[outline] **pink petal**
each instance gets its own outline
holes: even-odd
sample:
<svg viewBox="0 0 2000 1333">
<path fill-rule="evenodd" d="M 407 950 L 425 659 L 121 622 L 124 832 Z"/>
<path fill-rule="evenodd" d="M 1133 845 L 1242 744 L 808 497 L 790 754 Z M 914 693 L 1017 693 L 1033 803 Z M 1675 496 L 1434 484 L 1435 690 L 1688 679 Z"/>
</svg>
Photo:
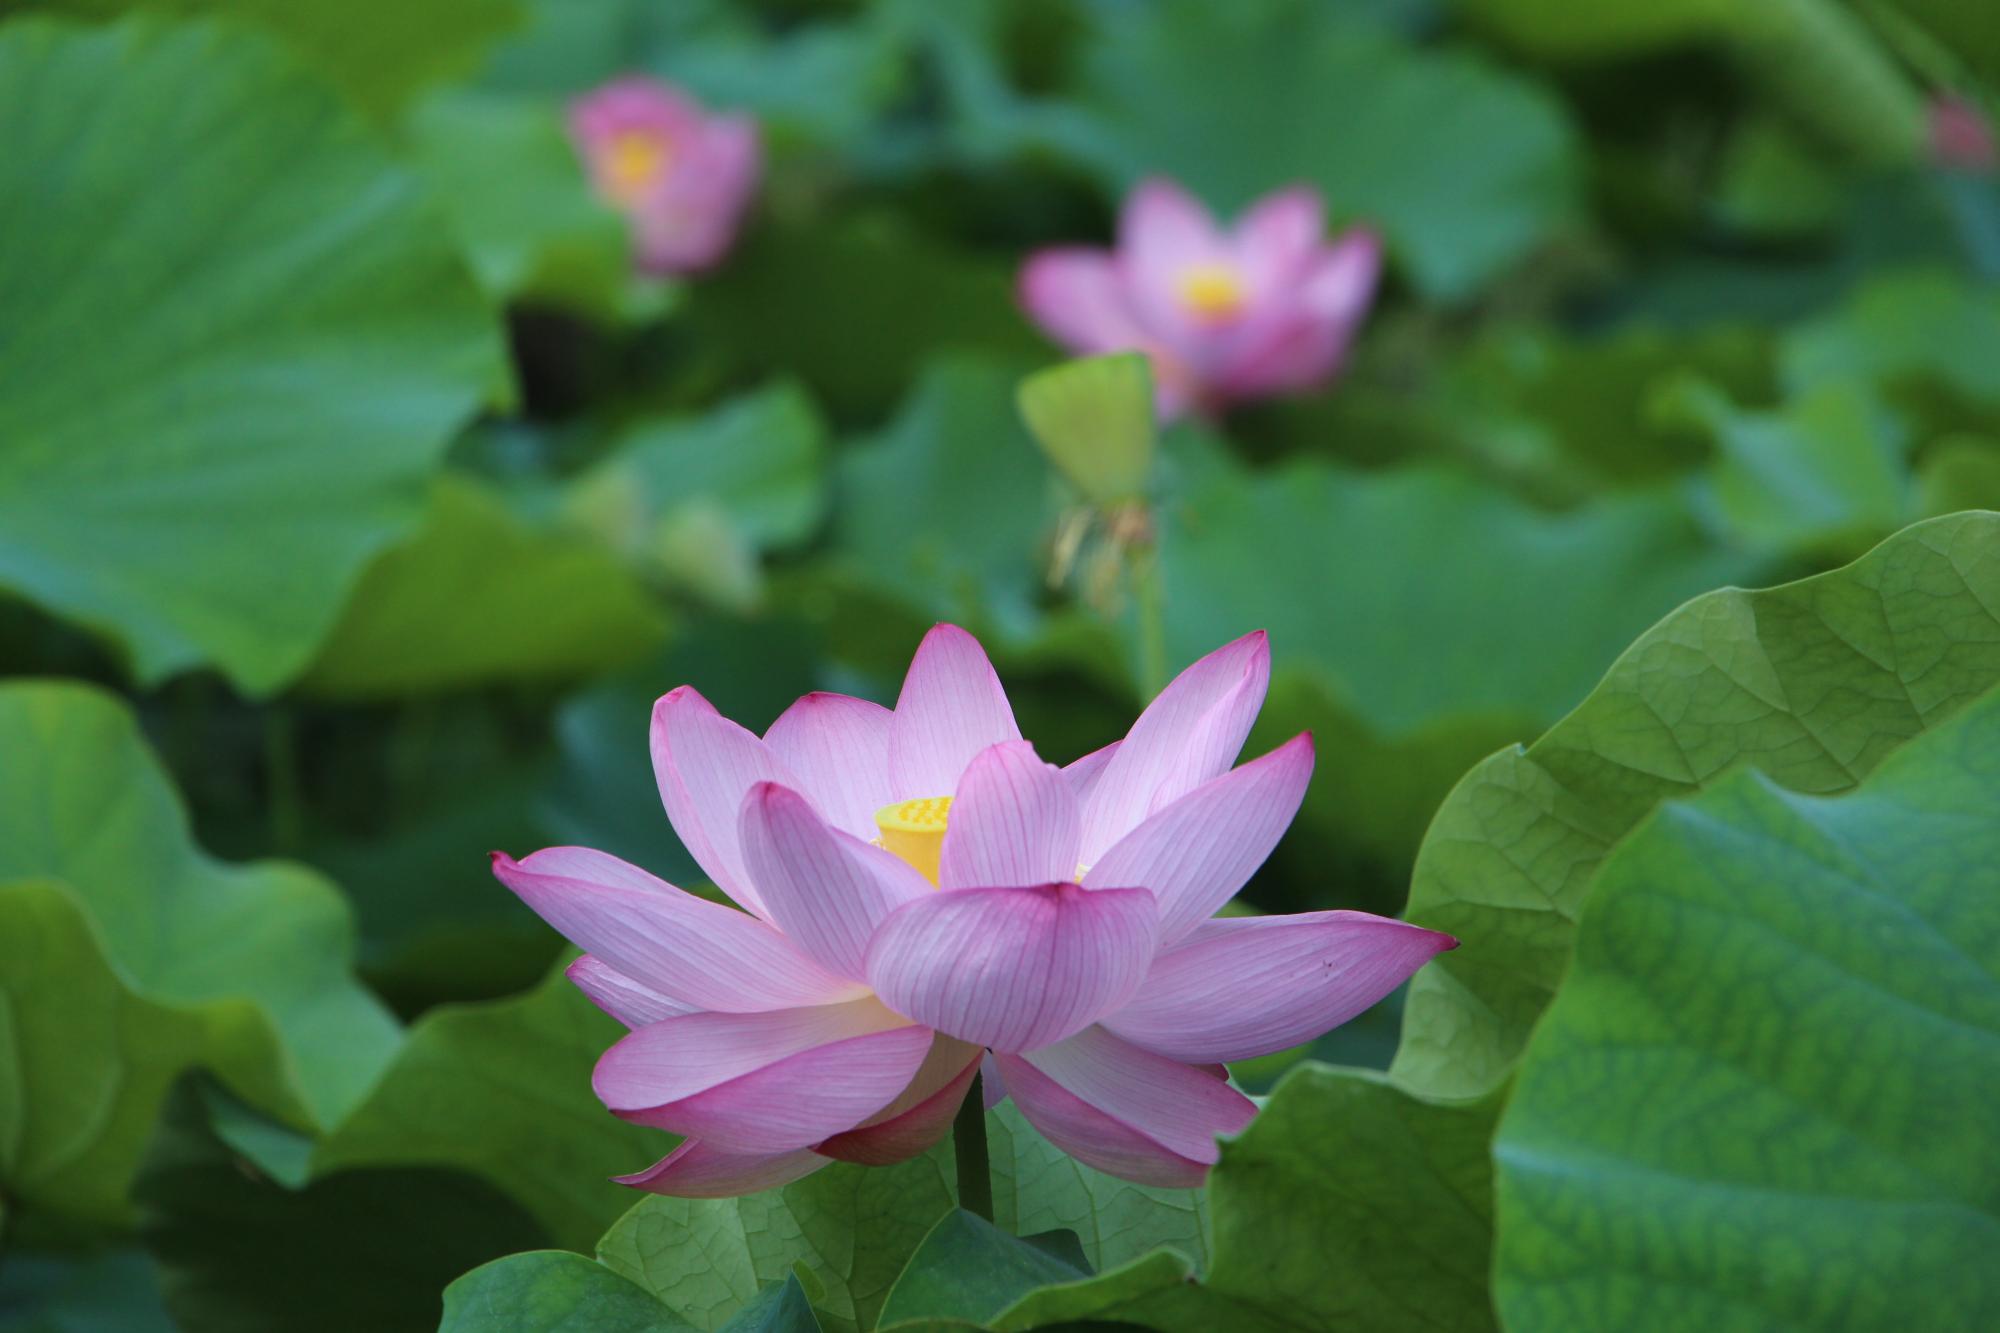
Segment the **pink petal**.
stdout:
<svg viewBox="0 0 2000 1333">
<path fill-rule="evenodd" d="M 1156 948 L 1156 909 L 1151 895 L 1141 890 L 1087 890 L 1070 883 L 1026 888 L 977 888 L 938 893 L 898 909 L 879 928 L 867 954 L 867 978 L 885 1003 L 914 1020 L 968 1042 L 1008 1051 L 1031 1049 L 1060 1040 L 1115 1009 L 1136 990 Z"/>
<path fill-rule="evenodd" d="M 755 914 L 770 918 L 743 863 L 738 827 L 739 814 L 749 789 L 760 781 L 774 781 L 797 790 L 803 785 L 760 738 L 722 716 L 690 686 L 681 686 L 662 697 L 655 705 L 651 733 L 651 752 L 658 785 L 670 822 L 687 850 L 721 890 Z"/>
<path fill-rule="evenodd" d="M 702 1141 L 686 1140 L 664 1158 L 642 1172 L 612 1178 L 619 1183 L 657 1194 L 690 1198 L 729 1198 L 783 1186 L 831 1163 L 833 1159 L 805 1149 L 778 1154 L 730 1154 Z"/>
<path fill-rule="evenodd" d="M 1147 340 L 1128 304 L 1120 272 L 1111 254 L 1100 250 L 1070 247 L 1041 250 L 1030 257 L 1021 271 L 1017 296 L 1023 308 L 1042 330 L 1071 350 L 1083 354 L 1099 354 L 1143 346 Z"/>
<path fill-rule="evenodd" d="M 925 635 L 909 667 L 891 722 L 889 762 L 894 801 L 953 794 L 966 767 L 983 748 L 1021 737 L 998 677 L 976 639 L 958 626 L 939 624 Z"/>
<path fill-rule="evenodd" d="M 1122 742 L 1114 741 L 1073 761 L 1061 770 L 1070 783 L 1080 804 L 1087 801 L 1098 780 Z"/>
<path fill-rule="evenodd" d="M 628 1120 L 698 1138 L 730 1153 L 772 1153 L 804 1147 L 852 1128 L 893 1101 L 916 1074 L 932 1045 L 932 1036 L 869 998 L 844 1004 L 759 1014 L 698 1013 L 667 1019 L 631 1033 L 605 1053 L 593 1074 L 593 1086 L 608 1108 Z"/>
<path fill-rule="evenodd" d="M 1320 243 L 1325 224 L 1321 195 L 1310 187 L 1296 186 L 1265 196 L 1243 215 L 1233 230 L 1234 245 L 1254 289 L 1264 293 L 1278 293 L 1302 271 Z"/>
<path fill-rule="evenodd" d="M 876 837 L 875 812 L 893 801 L 888 772 L 888 751 L 891 711 L 875 703 L 844 695 L 816 691 L 800 698 L 771 725 L 763 742 L 778 761 L 798 777 L 800 789 L 834 827 L 867 841 Z"/>
<path fill-rule="evenodd" d="M 1106 765 L 1084 804 L 1083 861 L 1094 862 L 1113 844 L 1153 812 L 1228 769 L 1238 754 L 1263 701 L 1268 684 L 1270 664 L 1267 636 L 1260 629 L 1205 655 L 1178 675 L 1143 712 Z"/>
<path fill-rule="evenodd" d="M 630 77 L 611 81 L 574 100 L 567 109 L 570 125 L 580 139 L 604 138 L 628 129 L 654 128 L 676 135 L 691 133 L 701 120 L 700 108 L 673 87 L 648 78 Z"/>
<path fill-rule="evenodd" d="M 756 122 L 743 117 L 709 117 L 697 133 L 682 139 L 683 155 L 664 176 L 659 192 L 642 202 L 635 215 L 642 265 L 655 272 L 688 273 L 711 267 L 728 251 L 761 172 L 761 144 Z"/>
<path fill-rule="evenodd" d="M 932 895 L 932 887 L 922 875 L 891 854 L 827 825 L 800 794 L 772 782 L 753 786 L 742 810 L 740 835 L 749 870 L 761 889 L 776 926 L 816 961 L 832 972 L 858 980 L 863 977 L 866 948 L 877 925 L 901 904 Z"/>
<path fill-rule="evenodd" d="M 1150 889 L 1159 904 L 1162 946 L 1178 941 L 1206 920 L 1239 891 L 1275 847 L 1296 814 L 1312 774 L 1314 759 L 1311 735 L 1304 733 L 1269 753 L 1209 781 L 1158 811 L 1113 846 L 1089 870 L 1084 882 L 1092 888 L 1139 887 Z"/>
<path fill-rule="evenodd" d="M 828 1156 L 865 1165 L 888 1165 L 919 1155 L 939 1143 L 948 1132 L 973 1079 L 980 1069 L 981 1049 L 938 1034 L 922 1068 L 896 1100 L 856 1128 L 817 1144 L 815 1150 Z"/>
<path fill-rule="evenodd" d="M 1300 293 L 1304 303 L 1317 317 L 1346 328 L 1358 323 L 1368 310 L 1381 272 L 1382 248 L 1379 236 L 1368 228 L 1355 228 L 1322 252 Z"/>
<path fill-rule="evenodd" d="M 707 1011 L 754 1012 L 836 1002 L 865 994 L 865 989 L 822 968 L 770 926 L 739 911 L 694 897 L 613 857 L 590 849 L 564 847 L 540 850 L 519 863 L 502 853 L 493 853 L 494 874 L 558 932 L 609 967 L 673 1001 Z"/>
<path fill-rule="evenodd" d="M 1355 911 L 1326 911 L 1298 915 L 1221 919 L 1201 924 L 1182 944 L 1161 952 L 1133 1000 L 1102 1023 L 1119 1037 L 1174 1060 L 1197 1064 L 1245 1059 L 1297 1046 L 1349 1020 L 1385 997 L 1437 953 L 1457 946 L 1453 937 L 1395 920 Z"/>
<path fill-rule="evenodd" d="M 1338 370 L 1372 297 L 1380 266 L 1380 244 L 1371 232 L 1356 230 L 1312 258 L 1304 277 L 1293 275 L 1282 303 L 1231 347 L 1226 363 L 1215 371 L 1215 389 L 1225 398 L 1240 399 L 1308 389 L 1325 383 Z"/>
<path fill-rule="evenodd" d="M 695 1011 L 695 1007 L 673 999 L 628 977 L 592 955 L 586 954 L 573 961 L 565 971 L 565 976 L 597 1006 L 629 1028 L 636 1028 L 668 1017 Z"/>
<path fill-rule="evenodd" d="M 1118 230 L 1118 253 L 1135 288 L 1140 284 L 1165 289 L 1171 298 L 1172 284 L 1183 268 L 1227 256 L 1229 245 L 1206 207 L 1178 184 L 1158 176 L 1141 182 L 1130 192 L 1121 211 Z"/>
<path fill-rule="evenodd" d="M 941 849 L 939 884 L 944 889 L 1017 885 L 1075 880 L 1081 836 L 1079 803 L 1061 770 L 1041 761 L 1027 741 L 1007 741 L 980 751 L 961 776 L 949 815 Z"/>
<path fill-rule="evenodd" d="M 1123 1041 L 1095 1026 L 1056 1046 L 1022 1055 L 998 1055 L 1009 1093 L 1031 1123 L 1063 1151 L 1097 1169 L 1144 1184 L 1173 1187 L 1199 1186 L 1219 1154 L 1215 1137 L 1240 1131 L 1256 1113 L 1254 1103 L 1203 1069 L 1171 1061 Z"/>
<path fill-rule="evenodd" d="M 1006 1087 L 995 1056 L 989 1051 L 981 1060 L 982 1097 L 984 1109 L 990 1111 L 1007 1099 Z"/>
</svg>

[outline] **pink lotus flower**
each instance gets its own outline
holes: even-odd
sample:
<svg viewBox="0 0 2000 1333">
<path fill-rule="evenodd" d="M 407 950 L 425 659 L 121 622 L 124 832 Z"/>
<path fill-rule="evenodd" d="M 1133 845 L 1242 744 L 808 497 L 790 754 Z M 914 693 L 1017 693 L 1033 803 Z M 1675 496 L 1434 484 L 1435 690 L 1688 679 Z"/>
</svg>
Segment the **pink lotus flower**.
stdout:
<svg viewBox="0 0 2000 1333">
<path fill-rule="evenodd" d="M 685 685 L 657 702 L 651 752 L 666 810 L 684 845 L 743 912 L 695 897 L 596 850 L 554 847 L 517 862 L 496 852 L 496 874 L 584 954 L 568 974 L 594 1001 L 633 1030 L 600 1059 L 593 1085 L 616 1115 L 688 1136 L 672 1154 L 624 1182 L 661 1193 L 716 1197 L 778 1186 L 837 1159 L 881 1165 L 925 1151 L 944 1136 L 986 1052 L 1005 1091 L 1047 1138 L 1088 1165 L 1141 1183 L 1199 1185 L 1218 1153 L 1216 1136 L 1242 1130 L 1256 1108 L 1227 1083 L 1222 1063 L 1295 1046 L 1365 1010 L 1455 940 L 1405 923 L 1351 911 L 1212 919 L 1270 853 L 1300 805 L 1314 762 L 1308 734 L 1232 769 L 1266 691 L 1270 656 L 1261 632 L 1228 644 L 1189 667 L 1150 704 L 1124 739 L 1058 770 L 1020 738 L 1007 698 L 976 640 L 942 624 L 919 647 L 894 709 L 826 692 L 803 696 L 760 738 L 726 719 Z"/>
<path fill-rule="evenodd" d="M 1323 208 L 1318 193 L 1300 186 L 1266 196 L 1225 232 L 1201 203 L 1169 181 L 1154 178 L 1137 186 L 1121 211 L 1117 252 L 1075 247 L 1042 250 L 1030 258 L 1020 275 L 1019 298 L 1030 316 L 1059 343 L 1083 355 L 1142 350 L 1152 363 L 1162 416 L 1175 417 L 1190 407 L 1212 413 L 1230 402 L 1309 389 L 1333 377 L 1371 300 L 1381 265 L 1380 241 L 1369 229 L 1352 229 L 1331 245 L 1323 244 Z"/>
<path fill-rule="evenodd" d="M 710 115 L 681 91 L 653 80 L 635 77 L 609 83 L 570 104 L 569 129 L 600 196 L 632 220 L 640 266 L 657 273 L 687 273 L 713 265 L 728 250 L 761 170 L 761 152 L 756 122 L 745 116 Z"/>
<path fill-rule="evenodd" d="M 1946 94 L 1933 98 L 1928 107 L 1929 152 L 1933 163 L 1946 168 L 1973 174 L 1992 174 L 2000 165 L 2000 148 L 1996 148 L 1993 126 L 1977 103 L 1963 96 Z"/>
</svg>

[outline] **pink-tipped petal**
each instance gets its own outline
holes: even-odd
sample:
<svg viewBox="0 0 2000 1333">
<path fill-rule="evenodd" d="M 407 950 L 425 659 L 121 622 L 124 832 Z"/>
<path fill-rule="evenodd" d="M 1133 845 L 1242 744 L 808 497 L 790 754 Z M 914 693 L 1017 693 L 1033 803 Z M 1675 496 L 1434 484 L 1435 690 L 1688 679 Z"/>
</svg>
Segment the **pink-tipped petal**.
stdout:
<svg viewBox="0 0 2000 1333">
<path fill-rule="evenodd" d="M 517 862 L 500 852 L 493 855 L 494 874 L 558 932 L 609 967 L 673 1001 L 705 1010 L 753 1012 L 837 1002 L 864 994 L 866 989 L 821 967 L 770 926 L 742 912 L 694 897 L 604 853 L 584 848 L 550 848 Z"/>
<path fill-rule="evenodd" d="M 1007 741 L 981 751 L 966 768 L 955 793 L 941 849 L 939 886 L 946 889 L 1034 884 L 1075 879 L 1081 840 L 1080 805 L 1062 771 L 1040 760 L 1027 741 Z"/>
<path fill-rule="evenodd" d="M 1217 336 L 1218 320 L 1189 306 L 1184 289 L 1190 275 L 1202 271 L 1233 273 L 1237 268 L 1233 243 L 1217 226 L 1203 205 L 1171 182 L 1157 179 L 1144 182 L 1131 192 L 1121 213 L 1117 264 L 1128 303 L 1146 336 L 1142 345 L 1151 355 L 1163 419 L 1175 415 L 1179 407 L 1204 401 L 1209 368 L 1227 341 Z M 1222 326 L 1234 322 L 1234 316 L 1221 319 Z"/>
<path fill-rule="evenodd" d="M 896 1100 L 856 1128 L 817 1144 L 815 1150 L 827 1156 L 864 1165 L 889 1165 L 919 1155 L 939 1143 L 948 1131 L 980 1066 L 982 1053 L 980 1048 L 937 1034 L 929 1055 L 906 1089 Z"/>
<path fill-rule="evenodd" d="M 1245 213 L 1235 225 L 1233 237 L 1238 255 L 1254 288 L 1265 294 L 1288 295 L 1284 288 L 1303 271 L 1320 242 L 1326 224 L 1320 194 L 1309 187 L 1297 186 L 1266 195 Z"/>
<path fill-rule="evenodd" d="M 667 996 L 634 980 L 592 955 L 584 954 L 567 967 L 564 975 L 595 1005 L 629 1028 L 641 1027 L 661 1019 L 695 1011 L 695 1007 Z"/>
<path fill-rule="evenodd" d="M 867 979 L 887 1005 L 916 1021 L 968 1042 L 1007 1051 L 1032 1049 L 1059 1041 L 1123 1004 L 1136 989 L 1155 951 L 1157 924 L 1153 896 L 1141 889 L 1085 890 L 1073 884 L 1050 884 L 1029 888 L 981 888 L 939 893 L 897 909 L 879 928 L 867 954 Z"/>
<path fill-rule="evenodd" d="M 1131 282 L 1170 291 L 1173 280 L 1184 267 L 1210 260 L 1228 253 L 1228 241 L 1205 206 L 1173 181 L 1157 177 L 1140 182 L 1127 196 L 1118 221 L 1118 252 Z"/>
<path fill-rule="evenodd" d="M 1142 346 L 1147 340 L 1128 303 L 1121 274 L 1111 254 L 1101 250 L 1067 247 L 1041 250 L 1030 257 L 1020 273 L 1018 296 L 1022 307 L 1042 330 L 1071 350 L 1088 356 Z"/>
<path fill-rule="evenodd" d="M 1381 270 L 1382 248 L 1379 236 L 1369 228 L 1354 228 L 1321 253 L 1300 294 L 1305 304 L 1317 317 L 1347 328 L 1359 322 L 1372 301 Z"/>
<path fill-rule="evenodd" d="M 893 801 L 887 758 L 892 713 L 878 704 L 844 695 L 816 691 L 800 698 L 773 723 L 763 738 L 769 751 L 798 778 L 800 789 L 835 828 L 866 840 L 876 837 L 875 812 Z"/>
<path fill-rule="evenodd" d="M 1206 782 L 1153 814 L 1119 841 L 1091 866 L 1084 880 L 1088 886 L 1142 885 L 1152 890 L 1159 904 L 1162 946 L 1170 945 L 1189 934 L 1238 892 L 1275 847 L 1296 814 L 1310 780 L 1314 759 L 1310 733 L 1302 733 L 1269 753 Z"/>
<path fill-rule="evenodd" d="M 1348 1021 L 1386 996 L 1436 954 L 1457 945 L 1450 936 L 1391 919 L 1353 911 L 1326 911 L 1288 916 L 1219 919 L 1200 925 L 1184 942 L 1159 954 L 1145 982 L 1125 1007 L 1102 1022 L 1116 1036 L 1171 1059 L 1194 1064 L 1244 1059 L 1294 1047 Z"/>
<path fill-rule="evenodd" d="M 1083 859 L 1090 864 L 1153 812 L 1228 769 L 1240 751 L 1265 697 L 1271 664 L 1265 632 L 1257 630 L 1207 654 L 1180 673 L 1144 710 L 1106 765 L 1085 802 Z"/>
<path fill-rule="evenodd" d="M 1240 1131 L 1256 1113 L 1254 1103 L 1203 1069 L 1171 1061 L 1123 1041 L 1094 1026 L 1056 1046 L 1022 1055 L 998 1055 L 1010 1095 L 1030 1121 L 1055 1145 L 1085 1163 L 1122 1178 L 1159 1186 L 1188 1187 L 1199 1185 L 1219 1155 L 1215 1137 Z"/>
<path fill-rule="evenodd" d="M 670 821 L 682 843 L 718 887 L 744 907 L 769 920 L 769 915 L 744 865 L 739 839 L 738 818 L 748 790 L 758 782 L 773 781 L 797 790 L 803 785 L 758 736 L 723 717 L 690 686 L 679 687 L 662 697 L 655 705 L 651 733 L 651 753 L 660 793 Z"/>
<path fill-rule="evenodd" d="M 893 1101 L 921 1067 L 932 1044 L 931 1033 L 890 1012 L 872 998 L 839 1005 L 752 1015 L 701 1013 L 669 1019 L 634 1031 L 604 1054 L 593 1075 L 593 1085 L 604 1104 L 625 1119 L 700 1139 L 731 1153 L 772 1153 L 805 1147 L 852 1128 Z"/>
<path fill-rule="evenodd" d="M 972 635 L 955 625 L 939 624 L 926 634 L 909 667 L 891 722 L 889 760 L 893 801 L 951 795 L 967 766 L 980 751 L 1001 741 L 1021 739 L 1007 697 L 983 649 Z"/>
<path fill-rule="evenodd" d="M 856 980 L 863 978 L 866 949 L 877 925 L 901 904 L 932 895 L 932 887 L 922 875 L 894 856 L 826 824 L 803 796 L 773 782 L 754 785 L 742 809 L 740 834 L 746 862 L 777 925 L 787 937 L 828 970 Z"/>
<path fill-rule="evenodd" d="M 833 1159 L 805 1149 L 778 1154 L 731 1154 L 704 1142 L 689 1139 L 645 1171 L 612 1178 L 618 1183 L 656 1194 L 688 1198 L 732 1198 L 786 1185 L 832 1163 Z"/>
</svg>

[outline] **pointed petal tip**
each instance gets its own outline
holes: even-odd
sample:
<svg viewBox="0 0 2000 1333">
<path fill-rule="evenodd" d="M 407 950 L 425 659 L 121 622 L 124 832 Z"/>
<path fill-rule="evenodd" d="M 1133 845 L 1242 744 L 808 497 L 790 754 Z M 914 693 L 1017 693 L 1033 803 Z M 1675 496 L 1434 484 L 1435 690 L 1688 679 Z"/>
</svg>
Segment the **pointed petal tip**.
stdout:
<svg viewBox="0 0 2000 1333">
<path fill-rule="evenodd" d="M 691 684 L 683 684 L 670 689 L 656 700 L 653 706 L 653 715 L 656 719 L 666 712 L 678 707 L 695 707 L 711 713 L 718 710 Z"/>
</svg>

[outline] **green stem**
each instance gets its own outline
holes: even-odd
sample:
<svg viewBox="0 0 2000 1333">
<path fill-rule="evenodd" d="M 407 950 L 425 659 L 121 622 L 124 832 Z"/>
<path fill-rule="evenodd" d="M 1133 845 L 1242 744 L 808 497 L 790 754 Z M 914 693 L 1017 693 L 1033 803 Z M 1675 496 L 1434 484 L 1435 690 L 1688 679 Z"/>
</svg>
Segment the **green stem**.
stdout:
<svg viewBox="0 0 2000 1333">
<path fill-rule="evenodd" d="M 1149 547 L 1137 550 L 1133 568 L 1133 585 L 1137 608 L 1140 649 L 1141 684 L 1144 698 L 1149 700 L 1158 694 L 1168 682 L 1162 583 L 1157 550 Z"/>
<path fill-rule="evenodd" d="M 955 1118 L 953 1134 L 960 1206 L 989 1222 L 994 1221 L 992 1189 L 982 1082 L 984 1076 L 977 1073 Z"/>
</svg>

